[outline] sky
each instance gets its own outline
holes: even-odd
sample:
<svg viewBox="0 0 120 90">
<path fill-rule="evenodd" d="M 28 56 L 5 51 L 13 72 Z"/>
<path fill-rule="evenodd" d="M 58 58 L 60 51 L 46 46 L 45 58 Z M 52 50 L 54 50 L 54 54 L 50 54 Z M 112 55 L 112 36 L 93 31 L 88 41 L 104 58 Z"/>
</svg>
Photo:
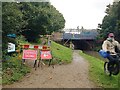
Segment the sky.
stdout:
<svg viewBox="0 0 120 90">
<path fill-rule="evenodd" d="M 64 18 L 65 18 L 66 22 L 65 24 L 65 28 L 77 28 L 78 25 L 80 29 L 83 25 L 83 28 L 88 29 L 96 29 L 98 25 L 98 23 L 102 23 L 102 19 L 103 19 L 105 15 L 106 5 L 111 4 L 112 4 L 113 0 L 50 0 L 51 4 L 61 13 L 62 13 Z"/>
</svg>

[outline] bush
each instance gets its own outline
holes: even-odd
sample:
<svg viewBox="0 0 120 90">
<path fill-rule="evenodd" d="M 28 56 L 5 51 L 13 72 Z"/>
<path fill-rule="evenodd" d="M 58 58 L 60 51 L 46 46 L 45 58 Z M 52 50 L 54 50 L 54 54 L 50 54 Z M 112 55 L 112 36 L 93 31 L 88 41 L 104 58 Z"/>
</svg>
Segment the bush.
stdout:
<svg viewBox="0 0 120 90">
<path fill-rule="evenodd" d="M 17 43 L 18 44 L 28 43 L 26 39 L 23 35 L 19 35 L 21 36 L 17 36 L 15 40 Z"/>
</svg>

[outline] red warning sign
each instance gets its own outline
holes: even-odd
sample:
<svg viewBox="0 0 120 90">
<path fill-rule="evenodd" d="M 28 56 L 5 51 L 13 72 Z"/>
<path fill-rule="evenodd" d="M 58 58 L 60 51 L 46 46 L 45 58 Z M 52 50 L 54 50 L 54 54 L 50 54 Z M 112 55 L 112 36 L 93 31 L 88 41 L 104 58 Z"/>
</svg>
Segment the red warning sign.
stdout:
<svg viewBox="0 0 120 90">
<path fill-rule="evenodd" d="M 33 60 L 37 60 L 37 50 L 23 50 L 23 55 L 22 59 L 28 59 Z"/>
<path fill-rule="evenodd" d="M 41 59 L 52 59 L 51 51 L 40 51 L 40 55 Z"/>
</svg>

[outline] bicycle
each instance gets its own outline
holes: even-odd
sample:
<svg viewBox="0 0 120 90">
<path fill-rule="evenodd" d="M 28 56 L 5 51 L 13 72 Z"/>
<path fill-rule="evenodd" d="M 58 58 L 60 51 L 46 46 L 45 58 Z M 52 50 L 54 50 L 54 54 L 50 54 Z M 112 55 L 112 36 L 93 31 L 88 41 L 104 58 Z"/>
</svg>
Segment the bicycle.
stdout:
<svg viewBox="0 0 120 90">
<path fill-rule="evenodd" d="M 104 71 L 107 75 L 111 76 L 112 75 L 118 75 L 120 71 L 120 54 L 117 54 L 116 56 L 116 60 L 108 62 L 106 61 L 104 64 Z M 109 54 L 106 52 L 102 50 L 99 51 L 99 52 L 102 57 L 107 58 Z"/>
</svg>

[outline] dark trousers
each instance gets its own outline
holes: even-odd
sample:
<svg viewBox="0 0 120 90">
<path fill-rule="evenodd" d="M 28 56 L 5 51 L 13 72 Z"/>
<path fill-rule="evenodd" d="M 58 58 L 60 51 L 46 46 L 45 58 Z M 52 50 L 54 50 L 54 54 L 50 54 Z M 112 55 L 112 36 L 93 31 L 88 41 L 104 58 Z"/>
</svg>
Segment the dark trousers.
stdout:
<svg viewBox="0 0 120 90">
<path fill-rule="evenodd" d="M 110 55 L 106 58 L 110 61 L 113 61 L 117 60 L 117 55 Z"/>
</svg>

